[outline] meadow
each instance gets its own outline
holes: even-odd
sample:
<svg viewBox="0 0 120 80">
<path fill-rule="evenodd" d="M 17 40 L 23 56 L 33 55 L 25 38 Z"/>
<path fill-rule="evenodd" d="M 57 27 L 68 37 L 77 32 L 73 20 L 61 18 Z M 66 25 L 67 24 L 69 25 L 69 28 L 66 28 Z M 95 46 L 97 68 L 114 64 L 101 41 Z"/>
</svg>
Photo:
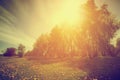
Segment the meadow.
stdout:
<svg viewBox="0 0 120 80">
<path fill-rule="evenodd" d="M 120 60 L 119 56 L 118 58 L 105 57 L 107 58 L 96 58 L 92 59 L 84 58 L 78 58 L 70 59 L 62 61 L 53 62 L 49 63 L 43 63 L 39 61 L 28 60 L 24 58 L 12 57 L 0 57 L 0 80 L 119 80 L 120 78 Z"/>
<path fill-rule="evenodd" d="M 118 9 L 119 4 L 118 0 L 106 0 L 106 3 L 102 0 L 27 0 L 0 0 L 0 48 L 1 52 L 0 61 L 0 80 L 120 80 L 120 17 L 118 14 L 120 13 Z M 117 5 L 115 8 L 115 4 Z"/>
</svg>

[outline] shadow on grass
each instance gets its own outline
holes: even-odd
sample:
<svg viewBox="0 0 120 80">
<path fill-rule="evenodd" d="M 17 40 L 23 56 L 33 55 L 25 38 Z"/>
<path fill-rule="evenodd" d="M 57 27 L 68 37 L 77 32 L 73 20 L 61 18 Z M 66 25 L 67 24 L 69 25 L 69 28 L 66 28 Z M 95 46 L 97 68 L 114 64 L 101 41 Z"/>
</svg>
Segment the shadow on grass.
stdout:
<svg viewBox="0 0 120 80">
<path fill-rule="evenodd" d="M 75 68 L 79 68 L 81 70 L 85 70 L 83 71 L 87 72 L 88 75 L 86 80 L 96 79 L 101 80 L 120 80 L 120 57 L 105 57 L 103 58 L 93 58 L 95 59 L 82 58 L 78 60 L 76 60 L 74 59 L 68 62 L 68 65 Z"/>
</svg>

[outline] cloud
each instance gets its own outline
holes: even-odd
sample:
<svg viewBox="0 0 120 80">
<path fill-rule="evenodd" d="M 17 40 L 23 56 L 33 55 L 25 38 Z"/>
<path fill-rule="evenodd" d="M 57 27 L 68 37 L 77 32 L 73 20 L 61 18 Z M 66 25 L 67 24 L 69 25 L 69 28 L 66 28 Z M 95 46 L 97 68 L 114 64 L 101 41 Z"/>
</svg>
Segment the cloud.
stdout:
<svg viewBox="0 0 120 80">
<path fill-rule="evenodd" d="M 26 34 L 21 30 L 23 29 L 19 29 L 19 28 L 15 26 L 16 21 L 17 21 L 16 17 L 4 8 L 0 6 L 0 13 L 1 11 L 0 18 L 0 41 L 10 44 L 15 45 L 17 45 L 21 43 L 25 45 L 26 47 L 30 49 L 31 47 L 32 49 L 32 46 L 35 40 L 30 36 Z"/>
</svg>

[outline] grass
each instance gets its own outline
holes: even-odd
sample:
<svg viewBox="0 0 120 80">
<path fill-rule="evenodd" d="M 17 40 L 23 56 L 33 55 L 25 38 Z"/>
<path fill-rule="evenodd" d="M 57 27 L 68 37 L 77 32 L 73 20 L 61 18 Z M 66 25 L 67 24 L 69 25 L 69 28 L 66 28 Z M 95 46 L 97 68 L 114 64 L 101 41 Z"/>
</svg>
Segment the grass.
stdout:
<svg viewBox="0 0 120 80">
<path fill-rule="evenodd" d="M 88 75 L 87 75 L 89 79 L 93 78 L 91 79 L 95 78 L 99 80 L 120 80 L 120 58 L 118 57 L 101 57 L 103 58 L 99 57 L 99 58 L 90 59 L 86 58 L 84 58 L 77 60 L 72 60 L 69 65 L 70 66 L 76 67 L 80 69 L 85 71 L 85 73 L 86 71 Z M 74 65 L 71 64 L 74 63 Z"/>
<path fill-rule="evenodd" d="M 111 57 L 96 58 L 92 59 L 84 58 L 76 58 L 63 61 L 48 63 L 40 63 L 42 62 L 28 60 L 24 58 L 8 57 L 0 57 L 0 80 L 96 80 L 120 80 L 120 58 L 118 57 L 113 58 Z"/>
<path fill-rule="evenodd" d="M 37 63 L 33 61 L 29 61 L 23 58 L 16 58 L 0 57 L 0 80 L 80 80 L 80 78 L 85 76 L 86 74 L 87 73 L 83 71 L 76 68 L 70 67 L 64 64 L 67 62 L 60 62 L 56 63 L 46 64 Z"/>
</svg>

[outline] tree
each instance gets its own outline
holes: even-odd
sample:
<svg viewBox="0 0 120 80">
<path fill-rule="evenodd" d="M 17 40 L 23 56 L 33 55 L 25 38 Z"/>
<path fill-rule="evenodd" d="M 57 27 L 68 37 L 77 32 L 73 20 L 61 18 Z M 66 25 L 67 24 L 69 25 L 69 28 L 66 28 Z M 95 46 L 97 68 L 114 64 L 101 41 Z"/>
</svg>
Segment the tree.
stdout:
<svg viewBox="0 0 120 80">
<path fill-rule="evenodd" d="M 10 47 L 12 48 L 7 48 L 4 54 L 2 55 L 10 57 L 15 56 L 16 56 L 16 48 Z"/>
<path fill-rule="evenodd" d="M 37 40 L 32 51 L 31 50 L 30 54 L 33 55 L 41 57 L 45 56 L 53 58 L 60 58 L 66 56 L 66 55 L 69 56 L 69 55 L 73 57 L 73 56 L 77 55 L 74 53 L 79 53 L 80 56 L 87 56 L 91 58 L 97 57 L 99 55 L 105 56 L 110 55 L 111 57 L 114 53 L 114 46 L 110 44 L 110 38 L 111 40 L 114 36 L 114 34 L 119 28 L 119 26 L 117 21 L 113 15 L 108 11 L 107 6 L 109 5 L 104 4 L 100 7 L 102 8 L 97 8 L 97 7 L 94 0 L 88 0 L 86 4 L 83 6 L 86 18 L 83 23 L 84 24 L 80 25 L 80 28 L 74 28 L 66 27 L 69 25 L 64 25 L 57 27 L 59 26 L 54 27 L 51 31 L 50 34 L 42 34 Z"/>
<path fill-rule="evenodd" d="M 97 37 L 97 33 L 96 35 L 97 31 L 96 30 L 98 26 L 96 24 L 97 20 L 96 16 L 97 18 L 98 14 L 97 7 L 94 0 L 88 0 L 86 4 L 83 5 L 84 14 L 86 19 L 85 19 L 83 23 L 80 27 L 80 30 L 77 30 L 77 38 L 78 42 L 77 40 L 77 45 L 79 49 L 79 51 L 82 57 L 83 56 L 87 56 L 92 57 L 97 56 L 97 52 L 98 48 L 96 47 L 99 46 L 95 43 L 97 42 L 94 37 Z"/>
<path fill-rule="evenodd" d="M 98 30 L 99 33 L 97 33 L 98 39 L 97 37 L 98 41 L 99 49 L 103 55 L 110 55 L 109 52 L 109 48 L 111 47 L 110 42 L 110 38 L 111 40 L 114 36 L 114 34 L 119 28 L 119 26 L 117 20 L 116 20 L 114 16 L 113 18 L 113 15 L 109 12 L 107 8 L 109 6 L 106 4 L 104 4 L 102 5 L 100 10 L 98 10 L 99 14 L 98 18 L 96 23 L 98 24 L 98 28 L 99 32 Z"/>
<path fill-rule="evenodd" d="M 106 4 L 103 4 L 100 9 L 97 9 L 96 5 L 95 4 L 94 0 L 88 0 L 86 4 L 84 6 L 85 13 L 86 19 L 83 24 L 82 27 L 83 29 L 78 33 L 80 34 L 84 34 L 83 38 L 82 35 L 78 35 L 79 40 L 78 44 L 79 42 L 79 48 L 83 47 L 83 49 L 81 50 L 87 49 L 87 50 L 86 54 L 90 57 L 96 55 L 98 55 L 98 52 L 102 54 L 100 55 L 106 56 L 104 55 L 109 55 L 109 51 L 108 51 L 109 49 L 110 39 L 113 38 L 114 34 L 119 28 L 118 24 L 115 18 L 116 17 L 113 17 L 111 13 L 108 11 L 107 6 Z"/>
<path fill-rule="evenodd" d="M 64 53 L 68 55 L 66 56 L 68 56 L 72 57 L 78 55 L 77 52 L 78 52 L 77 43 L 77 39 L 76 41 L 77 37 L 76 39 L 77 35 L 76 37 L 77 32 L 75 31 L 78 30 L 74 27 L 72 27 L 68 25 L 64 25 L 61 27 L 65 27 L 63 26 L 67 27 L 63 29 L 62 32 L 63 39 L 64 47 Z"/>
<path fill-rule="evenodd" d="M 62 58 L 64 58 L 67 54 L 70 55 L 74 55 L 76 47 L 77 47 L 75 43 L 75 37 L 77 37 L 73 35 L 75 35 L 74 31 L 75 33 L 75 28 L 74 30 L 67 28 L 62 29 L 62 27 L 61 27 L 55 26 L 57 27 L 54 27 L 51 31 L 49 35 L 47 34 L 43 34 L 39 37 L 34 45 L 34 47 L 30 54 L 31 55 L 41 57 L 45 56 L 43 57 L 59 58 L 57 57 Z M 63 26 L 65 26 L 64 24 Z"/>
<path fill-rule="evenodd" d="M 33 52 L 33 57 L 34 55 L 40 57 L 46 56 L 47 52 L 48 54 L 49 44 L 49 35 L 45 34 L 42 34 L 37 40 L 35 44 L 34 43 L 34 48 L 32 54 Z"/>
<path fill-rule="evenodd" d="M 49 43 L 50 49 L 49 47 L 48 55 L 50 55 L 50 56 L 55 58 L 59 57 L 63 57 L 64 55 L 64 41 L 62 33 L 62 29 L 59 27 L 57 26 L 53 28 L 50 34 L 50 39 Z"/>
<path fill-rule="evenodd" d="M 19 44 L 18 49 L 18 55 L 19 57 L 23 57 L 23 56 L 25 52 L 25 46 L 21 44 Z"/>
</svg>

